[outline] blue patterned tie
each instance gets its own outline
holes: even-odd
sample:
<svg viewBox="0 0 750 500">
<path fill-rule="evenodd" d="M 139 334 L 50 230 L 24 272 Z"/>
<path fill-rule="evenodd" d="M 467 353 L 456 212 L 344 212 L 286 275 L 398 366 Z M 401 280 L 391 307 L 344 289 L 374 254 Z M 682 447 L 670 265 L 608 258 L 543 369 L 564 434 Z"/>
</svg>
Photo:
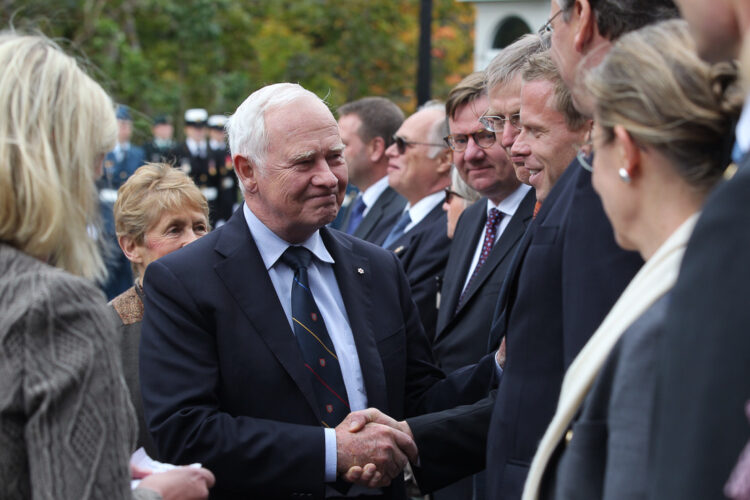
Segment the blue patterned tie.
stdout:
<svg viewBox="0 0 750 500">
<path fill-rule="evenodd" d="M 336 352 L 309 286 L 307 271 L 313 256 L 306 248 L 298 246 L 289 246 L 281 257 L 281 261 L 294 271 L 291 296 L 293 329 L 302 354 L 306 369 L 310 372 L 323 426 L 332 428 L 339 424 L 350 412 L 348 398 Z"/>
<path fill-rule="evenodd" d="M 383 248 L 387 248 L 404 234 L 404 230 L 412 221 L 408 209 L 402 216 L 399 220 L 394 226 L 386 238 L 382 245 Z"/>
<path fill-rule="evenodd" d="M 363 213 L 367 207 L 363 200 L 363 198 L 360 194 L 354 201 L 352 207 L 349 218 L 348 224 L 346 228 L 346 233 L 352 235 L 357 228 L 360 224 L 363 218 Z"/>
</svg>

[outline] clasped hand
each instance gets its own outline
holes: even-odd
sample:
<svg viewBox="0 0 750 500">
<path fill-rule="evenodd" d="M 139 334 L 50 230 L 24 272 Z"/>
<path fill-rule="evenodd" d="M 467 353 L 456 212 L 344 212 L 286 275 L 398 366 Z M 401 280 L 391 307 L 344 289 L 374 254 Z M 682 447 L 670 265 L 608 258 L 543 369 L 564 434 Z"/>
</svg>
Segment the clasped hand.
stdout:
<svg viewBox="0 0 750 500">
<path fill-rule="evenodd" d="M 335 429 L 337 444 L 337 474 L 347 481 L 372 488 L 388 486 L 394 478 L 398 477 L 409 461 L 416 462 L 418 455 L 418 451 L 408 424 L 404 421 L 399 422 L 373 408 L 350 413 Z"/>
</svg>

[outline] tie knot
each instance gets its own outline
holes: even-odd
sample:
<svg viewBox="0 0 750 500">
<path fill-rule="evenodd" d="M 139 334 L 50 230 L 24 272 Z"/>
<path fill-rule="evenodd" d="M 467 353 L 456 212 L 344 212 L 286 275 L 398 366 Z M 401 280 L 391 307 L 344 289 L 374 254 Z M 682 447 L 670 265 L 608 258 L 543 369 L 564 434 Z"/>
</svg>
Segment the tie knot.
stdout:
<svg viewBox="0 0 750 500">
<path fill-rule="evenodd" d="M 361 195 L 360 195 L 353 201 L 352 212 L 355 213 L 359 214 L 363 213 L 366 208 L 366 205 Z"/>
<path fill-rule="evenodd" d="M 289 246 L 282 255 L 280 259 L 283 263 L 292 268 L 295 272 L 301 268 L 308 268 L 312 260 L 312 253 L 307 248 L 300 246 Z"/>
<path fill-rule="evenodd" d="M 487 224 L 492 227 L 496 226 L 500 220 L 503 214 L 498 210 L 499 209 L 493 208 L 489 210 L 489 215 L 487 220 Z"/>
</svg>

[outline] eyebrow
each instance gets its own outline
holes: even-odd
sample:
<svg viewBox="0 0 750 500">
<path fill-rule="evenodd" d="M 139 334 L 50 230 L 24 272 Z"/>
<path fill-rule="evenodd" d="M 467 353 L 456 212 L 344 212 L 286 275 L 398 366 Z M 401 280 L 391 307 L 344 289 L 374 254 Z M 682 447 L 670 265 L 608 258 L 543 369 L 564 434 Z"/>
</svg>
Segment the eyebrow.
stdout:
<svg viewBox="0 0 750 500">
<path fill-rule="evenodd" d="M 330 152 L 336 153 L 340 153 L 341 152 L 345 149 L 345 145 L 343 144 L 341 144 L 330 148 Z"/>
<path fill-rule="evenodd" d="M 302 161 L 307 161 L 312 159 L 315 155 L 315 151 L 305 151 L 291 157 L 290 162 L 294 163 Z"/>
</svg>

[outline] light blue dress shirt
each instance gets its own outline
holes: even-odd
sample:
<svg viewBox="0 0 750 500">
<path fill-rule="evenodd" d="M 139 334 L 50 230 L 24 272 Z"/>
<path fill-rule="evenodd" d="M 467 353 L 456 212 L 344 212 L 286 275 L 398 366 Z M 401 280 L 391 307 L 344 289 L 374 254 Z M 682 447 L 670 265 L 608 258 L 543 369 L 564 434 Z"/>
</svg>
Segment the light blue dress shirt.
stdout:
<svg viewBox="0 0 750 500">
<path fill-rule="evenodd" d="M 348 317 L 333 269 L 334 260 L 325 247 L 319 232 L 317 230 L 311 237 L 300 245 L 311 251 L 315 257 L 307 271 L 310 287 L 338 356 L 351 410 L 355 411 L 367 408 L 367 397 L 357 351 Z M 288 334 L 293 335 L 291 293 L 294 271 L 279 260 L 281 256 L 290 244 L 275 234 L 256 217 L 246 204 L 243 204 L 243 211 L 251 234 L 256 244 L 290 326 Z M 337 465 L 335 429 L 323 429 L 325 433 L 326 458 L 325 463 L 325 481 L 330 482 L 335 481 Z"/>
</svg>

